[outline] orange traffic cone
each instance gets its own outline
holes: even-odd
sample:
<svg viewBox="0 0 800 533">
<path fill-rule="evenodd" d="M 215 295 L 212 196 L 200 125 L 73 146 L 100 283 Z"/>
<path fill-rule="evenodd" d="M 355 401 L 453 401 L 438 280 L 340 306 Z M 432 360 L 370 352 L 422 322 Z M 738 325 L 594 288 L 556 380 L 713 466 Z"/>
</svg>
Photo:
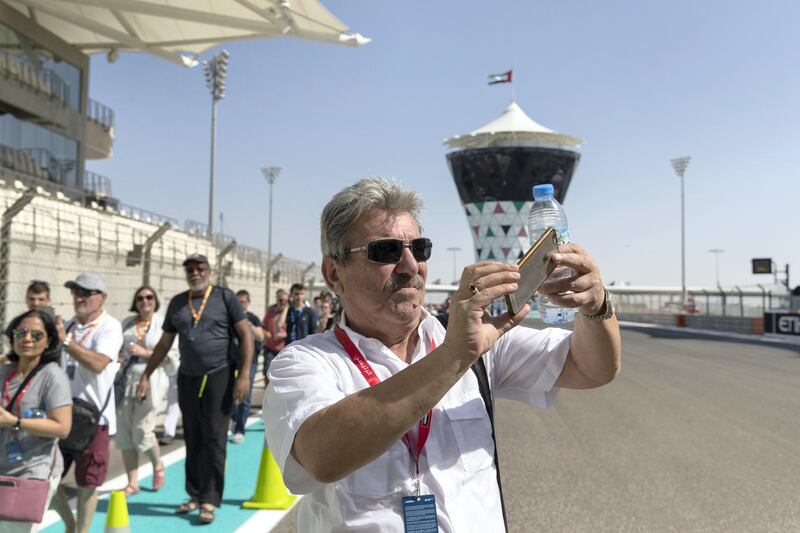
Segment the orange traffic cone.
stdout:
<svg viewBox="0 0 800 533">
<path fill-rule="evenodd" d="M 242 507 L 246 509 L 273 510 L 284 510 L 289 508 L 297 497 L 290 494 L 284 484 L 280 470 L 269 448 L 265 446 L 262 452 L 255 493 L 250 500 L 243 502 Z"/>
<path fill-rule="evenodd" d="M 130 528 L 128 510 L 124 491 L 114 491 L 111 493 L 104 533 L 130 533 Z"/>
</svg>

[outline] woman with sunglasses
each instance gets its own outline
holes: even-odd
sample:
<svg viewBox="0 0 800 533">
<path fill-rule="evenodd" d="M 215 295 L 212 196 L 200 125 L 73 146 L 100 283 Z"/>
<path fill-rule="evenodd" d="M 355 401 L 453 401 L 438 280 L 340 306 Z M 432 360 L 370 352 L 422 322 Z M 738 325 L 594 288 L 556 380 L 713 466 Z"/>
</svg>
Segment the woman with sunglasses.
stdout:
<svg viewBox="0 0 800 533">
<path fill-rule="evenodd" d="M 50 489 L 45 507 L 46 509 L 58 486 L 63 468 L 63 459 L 57 445 L 58 439 L 68 436 L 72 423 L 72 397 L 68 378 L 59 366 L 60 344 L 55 323 L 50 315 L 34 308 L 13 319 L 6 332 L 13 350 L 7 357 L 10 364 L 0 366 L 0 399 L 0 475 L 50 481 Z M 37 523 L 0 521 L 0 533 L 38 531 Z"/>
<path fill-rule="evenodd" d="M 155 371 L 150 379 L 150 390 L 142 400 L 136 396 L 136 387 L 161 335 L 164 318 L 162 314 L 157 313 L 160 303 L 155 290 L 148 286 L 142 286 L 135 292 L 133 302 L 130 310 L 136 314 L 128 317 L 121 323 L 125 340 L 120 355 L 121 364 L 120 373 L 125 375 L 123 398 L 117 405 L 118 430 L 114 440 L 121 451 L 129 482 L 125 488 L 126 497 L 139 493 L 138 474 L 139 453 L 144 454 L 153 466 L 152 488 L 156 491 L 163 487 L 165 480 L 165 470 L 160 455 L 160 449 L 155 433 L 157 410 L 168 389 L 169 381 L 168 373 L 174 373 L 177 369 L 178 354 L 176 345 L 172 347 L 164 364 Z"/>
</svg>

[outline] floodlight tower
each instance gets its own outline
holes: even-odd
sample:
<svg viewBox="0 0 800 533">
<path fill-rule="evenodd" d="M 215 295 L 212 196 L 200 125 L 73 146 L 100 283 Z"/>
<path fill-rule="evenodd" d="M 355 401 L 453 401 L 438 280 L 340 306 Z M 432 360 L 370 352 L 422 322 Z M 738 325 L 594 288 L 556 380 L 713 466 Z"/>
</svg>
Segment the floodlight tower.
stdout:
<svg viewBox="0 0 800 533">
<path fill-rule="evenodd" d="M 273 266 L 272 249 L 272 228 L 273 196 L 273 186 L 282 169 L 281 167 L 272 166 L 261 168 L 262 173 L 269 185 L 269 203 L 268 226 L 268 239 L 267 262 L 267 266 L 265 290 L 266 293 L 265 298 L 266 309 L 269 309 L 271 294 L 272 266 Z"/>
<path fill-rule="evenodd" d="M 682 309 L 685 309 L 686 301 L 686 281 L 685 272 L 686 268 L 685 253 L 685 206 L 684 183 L 684 175 L 691 158 L 690 156 L 683 157 L 670 160 L 676 174 L 680 177 L 681 183 L 681 263 L 682 261 L 681 276 L 682 282 L 681 303 Z"/>
<path fill-rule="evenodd" d="M 212 101 L 211 132 L 210 171 L 209 207 L 208 218 L 208 238 L 213 241 L 214 200 L 215 182 L 216 125 L 217 107 L 217 102 L 225 98 L 225 83 L 229 58 L 229 54 L 225 49 L 208 61 L 203 61 L 202 64 L 208 89 L 211 91 Z"/>
</svg>

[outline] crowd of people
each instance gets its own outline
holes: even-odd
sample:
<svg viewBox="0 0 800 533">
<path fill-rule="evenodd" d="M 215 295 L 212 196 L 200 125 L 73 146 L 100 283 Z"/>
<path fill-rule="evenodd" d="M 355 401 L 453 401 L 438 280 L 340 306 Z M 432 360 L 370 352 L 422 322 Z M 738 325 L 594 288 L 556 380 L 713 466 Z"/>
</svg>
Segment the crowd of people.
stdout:
<svg viewBox="0 0 800 533">
<path fill-rule="evenodd" d="M 395 182 L 367 178 L 340 191 L 325 207 L 321 215 L 322 274 L 329 290 L 307 303 L 302 283 L 276 292 L 276 300 L 261 320 L 250 312 L 250 293 L 213 285 L 208 258 L 195 253 L 183 261 L 188 289 L 173 297 L 163 313 L 157 291 L 144 285 L 135 291 L 129 315 L 121 323 L 104 309 L 109 293 L 101 276 L 84 272 L 65 285 L 73 297 L 74 317 L 64 320 L 51 309 L 48 284 L 37 280 L 28 288 L 29 311 L 15 318 L 5 331 L 13 347 L 0 371 L 3 403 L 0 408 L 0 475 L 38 482 L 41 498 L 27 506 L 55 507 L 69 531 L 87 532 L 97 505 L 97 489 L 106 479 L 111 438 L 121 452 L 128 478 L 127 495 L 139 492 L 137 468 L 142 454 L 152 465 L 154 491 L 167 482 L 155 431 L 158 408 L 167 399 L 164 439 L 174 438 L 177 411 L 182 415 L 186 451 L 185 482 L 186 500 L 174 510 L 181 515 L 196 512 L 201 523 L 212 523 L 222 500 L 229 429 L 231 443 L 243 443 L 260 351 L 266 388 L 263 404 L 266 439 L 290 491 L 304 496 L 298 510 L 299 531 L 503 531 L 506 525 L 494 431 L 493 398 L 506 398 L 541 407 L 550 406 L 560 388 L 589 389 L 611 382 L 620 370 L 621 342 L 612 299 L 603 287 L 597 263 L 576 243 L 564 245 L 548 259 L 572 274 L 548 280 L 538 289 L 557 305 L 579 309 L 573 330 L 517 328 L 530 309 L 527 304 L 515 315 L 490 312 L 494 303 L 516 290 L 520 276 L 517 266 L 487 260 L 464 268 L 458 289 L 434 314 L 423 305 L 432 241 L 420 234 L 420 197 Z M 76 517 L 70 510 L 61 480 L 74 464 L 78 488 Z M 36 531 L 36 521 L 0 521 L 0 531 Z M 0 502 L 0 513 L 14 514 Z"/>
<path fill-rule="evenodd" d="M 173 441 L 181 415 L 186 446 L 186 502 L 177 507 L 176 513 L 199 512 L 199 521 L 211 524 L 223 494 L 226 445 L 244 443 L 246 422 L 250 414 L 252 390 L 262 352 L 264 377 L 271 361 L 287 344 L 333 326 L 339 303 L 326 291 L 308 303 L 303 284 L 293 284 L 288 293 L 280 288 L 263 319 L 250 312 L 251 296 L 245 289 L 235 292 L 211 283 L 211 268 L 205 255 L 193 254 L 182 263 L 189 287 L 164 306 L 155 288 L 145 285 L 133 292 L 129 315 L 118 321 L 105 308 L 109 293 L 103 277 L 86 271 L 64 285 L 72 296 L 73 316 L 65 320 L 52 307 L 50 284 L 42 280 L 31 281 L 26 292 L 27 311 L 12 320 L 5 331 L 11 350 L 0 362 L 1 399 L 0 408 L 0 476 L 47 482 L 41 501 L 30 503 L 44 511 L 50 506 L 60 514 L 67 531 L 87 532 L 97 506 L 97 490 L 107 479 L 111 439 L 121 455 L 127 478 L 126 497 L 140 493 L 138 468 L 142 457 L 152 465 L 152 490 L 159 491 L 167 481 L 159 447 Z M 0 533 L 38 530 L 37 521 L 0 518 Z M 62 480 L 73 466 L 77 493 L 77 513 L 72 512 Z M 157 417 L 166 403 L 162 434 L 157 436 Z"/>
</svg>

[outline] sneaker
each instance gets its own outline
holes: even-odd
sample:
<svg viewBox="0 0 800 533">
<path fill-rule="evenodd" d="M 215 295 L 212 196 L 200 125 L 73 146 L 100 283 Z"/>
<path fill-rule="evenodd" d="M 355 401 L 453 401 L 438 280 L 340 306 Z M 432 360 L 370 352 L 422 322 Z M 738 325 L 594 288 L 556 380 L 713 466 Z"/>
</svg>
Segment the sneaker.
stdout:
<svg viewBox="0 0 800 533">
<path fill-rule="evenodd" d="M 165 446 L 171 444 L 174 438 L 174 436 L 165 435 L 158 439 L 159 444 Z"/>
<path fill-rule="evenodd" d="M 240 444 L 244 442 L 245 440 L 245 435 L 242 433 L 235 433 L 233 437 L 232 438 L 232 443 L 236 444 Z"/>
</svg>

